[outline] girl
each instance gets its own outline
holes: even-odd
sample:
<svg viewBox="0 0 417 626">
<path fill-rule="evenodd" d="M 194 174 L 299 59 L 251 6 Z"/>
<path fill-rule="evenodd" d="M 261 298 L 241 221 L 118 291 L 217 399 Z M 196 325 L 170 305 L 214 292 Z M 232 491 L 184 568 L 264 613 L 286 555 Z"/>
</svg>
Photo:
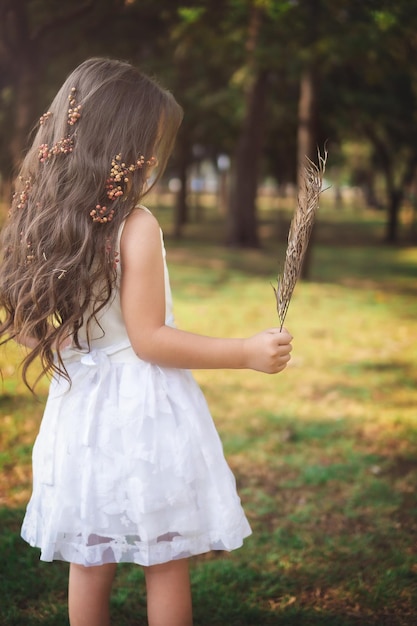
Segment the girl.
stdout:
<svg viewBox="0 0 417 626">
<path fill-rule="evenodd" d="M 23 524 L 22 536 L 28 543 L 41 549 L 41 560 L 61 559 L 69 562 L 69 614 L 71 626 L 105 626 L 109 624 L 109 597 L 117 562 L 135 562 L 145 567 L 149 625 L 154 626 L 188 626 L 193 623 L 187 557 L 213 550 L 234 550 L 251 532 L 237 496 L 234 478 L 224 459 L 221 444 L 202 395 L 188 368 L 249 368 L 269 373 L 282 372 L 290 358 L 291 335 L 273 328 L 246 339 L 211 338 L 177 330 L 173 323 L 169 283 L 159 225 L 151 213 L 138 203 L 147 190 L 149 174 L 161 177 L 183 115 L 173 96 L 125 62 L 91 58 L 71 73 L 40 122 L 39 129 L 21 169 L 9 219 L 2 233 L 3 258 L 0 273 L 0 306 L 4 313 L 0 329 L 3 342 L 13 338 L 30 348 L 23 361 L 23 377 L 28 385 L 27 369 L 35 359 L 40 359 L 43 374 L 53 374 L 46 410 L 33 451 L 33 492 Z"/>
</svg>

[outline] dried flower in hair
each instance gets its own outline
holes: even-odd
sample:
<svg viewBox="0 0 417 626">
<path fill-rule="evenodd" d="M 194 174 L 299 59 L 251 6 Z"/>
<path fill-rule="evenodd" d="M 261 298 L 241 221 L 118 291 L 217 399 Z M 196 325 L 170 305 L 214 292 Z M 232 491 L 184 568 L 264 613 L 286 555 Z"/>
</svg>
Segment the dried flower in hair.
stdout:
<svg viewBox="0 0 417 626">
<path fill-rule="evenodd" d="M 73 87 L 70 94 L 68 98 L 69 99 L 70 107 L 68 110 L 68 125 L 72 126 L 77 122 L 81 115 L 80 113 L 81 105 L 76 106 L 76 101 L 75 97 L 76 89 L 77 88 Z"/>
<path fill-rule="evenodd" d="M 105 206 L 101 206 L 101 205 L 97 203 L 96 208 L 90 211 L 90 215 L 92 218 L 93 222 L 104 223 L 111 222 L 113 218 L 114 214 L 114 209 L 110 207 L 110 209 Z"/>
<path fill-rule="evenodd" d="M 114 200 L 118 197 L 122 196 L 124 192 L 123 189 L 124 184 L 129 183 L 129 177 L 128 175 L 138 169 L 142 168 L 145 161 L 144 157 L 142 155 L 137 159 L 136 163 L 127 166 L 125 162 L 121 162 L 121 155 L 120 153 L 112 159 L 111 166 L 110 175 L 106 182 L 107 195 L 109 199 Z"/>
<path fill-rule="evenodd" d="M 108 237 L 106 240 L 105 248 L 107 259 L 108 257 L 108 262 L 113 265 L 113 269 L 116 269 L 119 262 L 119 253 L 117 250 L 113 250 L 112 246 L 111 241 Z"/>
<path fill-rule="evenodd" d="M 51 155 L 66 154 L 70 154 L 73 150 L 73 138 L 69 136 L 62 139 L 52 146 L 50 153 Z"/>
<path fill-rule="evenodd" d="M 50 111 L 48 111 L 40 117 L 39 121 L 40 125 L 44 125 L 48 119 L 52 116 L 52 112 Z"/>
<path fill-rule="evenodd" d="M 121 152 L 112 159 L 111 164 L 110 174 L 106 181 L 105 188 L 106 194 L 109 200 L 114 201 L 124 195 L 126 185 L 130 180 L 129 176 L 138 169 L 142 169 L 144 165 L 151 166 L 156 164 L 156 158 L 152 157 L 147 161 L 142 154 L 138 157 L 135 163 L 127 165 L 122 159 Z M 95 208 L 89 212 L 94 222 L 102 223 L 106 223 L 111 221 L 114 215 L 114 209 L 97 204 Z"/>
<path fill-rule="evenodd" d="M 53 144 L 50 149 L 47 143 L 41 144 L 38 155 L 41 163 L 44 163 L 53 156 L 61 154 L 67 155 L 73 151 L 73 138 L 68 136 Z"/>
<path fill-rule="evenodd" d="M 25 238 L 23 230 L 21 230 L 20 233 L 20 242 L 24 249 L 24 256 L 25 254 L 24 265 L 26 266 L 32 262 L 35 258 L 34 254 L 31 240 L 27 238 Z"/>
<path fill-rule="evenodd" d="M 106 182 L 106 191 L 109 199 L 114 200 L 118 197 L 122 196 L 124 192 L 123 185 L 129 182 L 129 175 L 138 169 L 142 169 L 145 164 L 148 166 L 152 166 L 156 164 L 156 158 L 152 157 L 148 160 L 145 161 L 145 157 L 143 155 L 139 156 L 135 163 L 128 165 L 120 160 L 122 159 L 120 152 L 112 159 L 111 166 L 110 175 Z"/>
<path fill-rule="evenodd" d="M 52 156 L 60 155 L 61 154 L 66 155 L 72 152 L 74 147 L 74 141 L 72 136 L 70 134 L 58 141 L 50 147 L 46 142 L 40 145 L 38 154 L 40 163 L 44 163 L 49 160 Z M 68 110 L 68 120 L 67 122 L 68 126 L 72 126 L 79 120 L 80 116 L 81 105 L 76 106 L 75 94 L 76 90 L 73 86 L 69 98 L 70 107 Z M 49 111 L 40 118 L 40 124 L 42 125 L 53 114 Z"/>
<path fill-rule="evenodd" d="M 114 201 L 125 194 L 125 185 L 130 181 L 129 175 L 139 169 L 142 169 L 144 165 L 153 166 L 158 162 L 154 156 L 146 161 L 144 156 L 140 154 L 135 163 L 127 165 L 122 159 L 121 152 L 112 159 L 111 164 L 110 174 L 106 181 L 105 188 L 106 194 L 109 200 Z M 111 221 L 114 215 L 114 209 L 109 209 L 97 203 L 96 208 L 89 212 L 94 222 L 105 223 Z"/>
<path fill-rule="evenodd" d="M 32 183 L 31 178 L 29 178 L 24 182 L 24 186 L 23 190 L 14 194 L 13 199 L 14 200 L 18 197 L 17 209 L 22 209 L 26 208 L 28 200 L 30 188 Z M 23 178 L 19 177 L 19 181 L 23 182 Z"/>
<path fill-rule="evenodd" d="M 50 153 L 49 148 L 47 143 L 44 143 L 40 145 L 38 154 L 39 160 L 42 164 L 43 163 L 50 157 Z"/>
</svg>

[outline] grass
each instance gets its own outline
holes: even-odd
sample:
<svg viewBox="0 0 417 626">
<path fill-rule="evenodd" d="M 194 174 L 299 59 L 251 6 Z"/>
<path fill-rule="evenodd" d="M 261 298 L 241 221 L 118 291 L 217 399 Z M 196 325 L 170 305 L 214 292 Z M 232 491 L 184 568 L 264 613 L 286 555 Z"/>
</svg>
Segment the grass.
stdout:
<svg viewBox="0 0 417 626">
<path fill-rule="evenodd" d="M 417 494 L 417 359 L 417 249 L 403 242 L 398 248 L 381 246 L 382 218 L 380 214 L 334 211 L 325 209 L 316 229 L 311 281 L 297 285 L 286 323 L 295 338 L 291 366 L 277 378 L 244 371 L 199 371 L 194 374 L 204 390 L 223 441 L 226 455 L 236 476 L 240 494 L 254 532 L 242 549 L 231 554 L 201 556 L 191 563 L 196 626 L 398 626 L 415 624 L 417 613 Z M 218 244 L 219 218 L 206 210 L 203 221 L 188 225 L 184 241 L 171 241 L 169 214 L 163 209 L 158 213 L 167 232 L 166 242 L 178 325 L 206 334 L 241 336 L 278 324 L 270 282 L 275 280 L 278 258 L 282 258 L 288 213 L 262 212 L 263 249 L 241 252 Z M 11 346 L 0 354 L 4 380 L 0 408 L 0 554 L 0 625 L 66 625 L 67 564 L 39 564 L 38 554 L 19 538 L 20 525 L 30 490 L 30 451 L 41 417 L 46 384 L 40 389 L 40 401 L 32 400 L 17 377 L 18 349 Z M 113 620 L 119 626 L 146 624 L 143 574 L 140 568 L 124 565 L 119 570 L 112 599 Z"/>
</svg>

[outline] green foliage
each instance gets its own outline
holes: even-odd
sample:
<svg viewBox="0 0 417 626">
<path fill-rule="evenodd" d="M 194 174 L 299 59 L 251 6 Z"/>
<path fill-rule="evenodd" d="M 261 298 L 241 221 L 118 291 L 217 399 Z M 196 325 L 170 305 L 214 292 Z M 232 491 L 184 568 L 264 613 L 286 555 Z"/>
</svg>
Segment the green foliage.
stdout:
<svg viewBox="0 0 417 626">
<path fill-rule="evenodd" d="M 245 100 L 248 86 L 259 68 L 268 74 L 267 110 L 264 119 L 266 141 L 260 172 L 282 183 L 296 181 L 296 159 L 299 83 L 304 67 L 314 62 L 317 75 L 317 144 L 329 140 L 329 168 L 344 162 L 351 175 L 343 175 L 355 184 L 369 186 L 376 173 L 385 178 L 381 205 L 389 205 L 393 222 L 397 221 L 397 206 L 415 173 L 416 151 L 416 98 L 415 45 L 416 13 L 410 0 L 386 0 L 382 3 L 316 0 L 310 2 L 286 0 L 211 0 L 183 2 L 179 0 L 115 2 L 111 0 L 74 0 L 71 4 L 42 0 L 15 3 L 6 0 L 4 10 L 5 16 L 0 25 L 0 136 L 4 148 L 0 157 L 0 171 L 7 179 L 13 165 L 24 149 L 24 135 L 44 111 L 64 76 L 77 64 L 89 56 L 104 55 L 128 58 L 150 73 L 155 73 L 168 88 L 172 89 L 185 109 L 182 150 L 186 155 L 187 164 L 194 162 L 193 146 L 204 147 L 204 156 L 214 159 L 223 151 L 233 156 L 245 117 Z M 371 146 L 372 156 L 359 173 L 339 147 L 351 140 Z M 253 10 L 259 11 L 260 23 L 256 37 L 251 33 L 250 18 Z M 391 240 L 396 239 L 395 224 L 388 233 Z M 31 87 L 21 88 L 30 81 Z"/>
<path fill-rule="evenodd" d="M 206 7 L 185 7 L 183 6 L 178 8 L 178 14 L 182 21 L 189 25 L 195 25 L 200 19 L 206 15 L 207 11 Z"/>
</svg>

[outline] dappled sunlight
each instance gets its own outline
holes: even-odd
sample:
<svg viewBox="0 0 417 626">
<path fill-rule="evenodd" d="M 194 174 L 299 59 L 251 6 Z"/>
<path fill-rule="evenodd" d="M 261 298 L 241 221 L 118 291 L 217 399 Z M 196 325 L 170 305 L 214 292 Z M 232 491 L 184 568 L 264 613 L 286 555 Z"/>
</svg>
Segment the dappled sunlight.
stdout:
<svg viewBox="0 0 417 626">
<path fill-rule="evenodd" d="M 205 393 L 254 533 L 240 552 L 227 556 L 205 555 L 194 560 L 192 574 L 198 611 L 204 611 L 208 588 L 219 594 L 230 593 L 231 604 L 221 608 L 233 620 L 236 575 L 245 594 L 245 615 L 254 615 L 252 624 L 328 624 L 348 616 L 365 624 L 387 623 L 400 613 L 405 621 L 414 608 L 416 565 L 413 537 L 417 531 L 416 506 L 417 462 L 417 365 L 415 341 L 417 334 L 417 306 L 414 275 L 407 267 L 417 268 L 417 255 L 407 249 L 382 251 L 383 265 L 390 265 L 389 276 L 380 271 L 373 251 L 358 257 L 329 247 L 323 257 L 319 248 L 315 263 L 325 260 L 326 266 L 315 266 L 316 280 L 297 284 L 285 324 L 294 336 L 292 359 L 285 372 L 273 377 L 256 372 L 203 370 L 193 372 Z M 206 335 L 243 337 L 278 324 L 274 295 L 270 283 L 275 277 L 276 257 L 265 251 L 244 252 L 207 245 L 197 248 L 172 242 L 171 252 L 168 246 L 177 326 Z M 24 507 L 30 495 L 30 453 L 41 419 L 48 381 L 42 381 L 36 400 L 19 380 L 17 363 L 22 349 L 12 345 L 0 351 L 0 363 L 3 374 L 3 393 L 0 399 L 0 506 Z M 120 584 L 116 585 L 114 607 L 125 604 L 124 589 L 143 583 L 133 569 L 122 569 Z M 365 273 L 361 264 L 367 258 L 370 264 Z"/>
</svg>

